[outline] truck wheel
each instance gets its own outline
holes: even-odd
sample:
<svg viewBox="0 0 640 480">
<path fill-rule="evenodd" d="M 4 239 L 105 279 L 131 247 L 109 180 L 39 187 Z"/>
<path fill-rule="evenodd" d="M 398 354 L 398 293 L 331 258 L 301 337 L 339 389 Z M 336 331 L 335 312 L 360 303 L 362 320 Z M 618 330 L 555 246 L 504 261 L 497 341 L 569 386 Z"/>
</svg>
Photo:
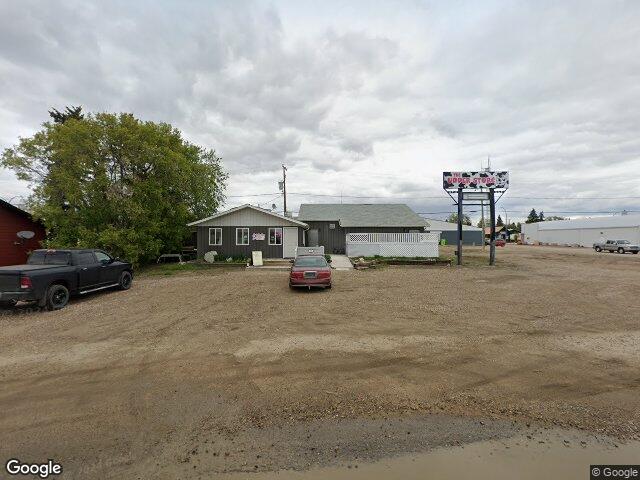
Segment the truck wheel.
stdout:
<svg viewBox="0 0 640 480">
<path fill-rule="evenodd" d="M 618 248 L 617 252 L 620 254 L 624 254 L 625 253 L 623 248 Z"/>
<path fill-rule="evenodd" d="M 601 247 L 597 246 L 599 247 L 595 247 L 595 251 L 597 252 L 601 252 L 602 251 Z"/>
<path fill-rule="evenodd" d="M 13 300 L 4 300 L 0 301 L 0 308 L 12 308 L 17 304 L 17 300 L 11 299 Z"/>
<path fill-rule="evenodd" d="M 119 283 L 119 288 L 122 290 L 126 290 L 130 288 L 132 284 L 132 277 L 131 273 L 127 271 L 123 271 L 120 276 Z"/>
<path fill-rule="evenodd" d="M 64 285 L 58 284 L 54 284 L 49 287 L 46 294 L 46 305 L 49 310 L 57 310 L 62 308 L 66 306 L 68 302 L 69 298 L 69 291 Z"/>
<path fill-rule="evenodd" d="M 631 253 L 635 254 L 638 254 L 638 251 L 634 251 Z"/>
</svg>

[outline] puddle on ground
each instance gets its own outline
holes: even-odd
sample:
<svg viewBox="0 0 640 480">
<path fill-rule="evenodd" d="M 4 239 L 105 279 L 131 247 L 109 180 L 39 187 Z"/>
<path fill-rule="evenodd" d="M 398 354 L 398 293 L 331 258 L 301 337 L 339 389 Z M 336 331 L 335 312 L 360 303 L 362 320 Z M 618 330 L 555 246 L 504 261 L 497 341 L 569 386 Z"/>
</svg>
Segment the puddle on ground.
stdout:
<svg viewBox="0 0 640 480">
<path fill-rule="evenodd" d="M 318 468 L 300 472 L 283 470 L 274 472 L 250 473 L 238 473 L 215 476 L 220 479 L 235 480 L 249 478 L 253 480 L 323 480 L 329 478 L 337 480 L 376 480 L 399 478 L 404 480 L 449 479 L 498 480 L 502 479 L 537 480 L 541 478 L 555 478 L 583 480 L 589 478 L 589 465 L 594 464 L 640 464 L 640 442 L 621 444 L 613 440 L 577 432 L 569 432 L 561 430 L 552 430 L 531 438 L 524 434 L 504 439 L 477 442 L 458 447 L 436 449 L 429 452 L 386 459 L 371 463 L 355 462 L 334 467 Z"/>
</svg>

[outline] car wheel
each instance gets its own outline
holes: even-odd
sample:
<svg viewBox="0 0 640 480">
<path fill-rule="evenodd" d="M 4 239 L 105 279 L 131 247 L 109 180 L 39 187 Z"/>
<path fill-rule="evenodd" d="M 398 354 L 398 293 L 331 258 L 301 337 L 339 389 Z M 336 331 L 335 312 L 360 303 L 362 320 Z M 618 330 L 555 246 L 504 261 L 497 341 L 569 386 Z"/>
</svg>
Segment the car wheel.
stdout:
<svg viewBox="0 0 640 480">
<path fill-rule="evenodd" d="M 123 271 L 120 276 L 119 283 L 118 285 L 121 290 L 126 290 L 130 288 L 132 284 L 132 277 L 131 273 L 127 271 Z"/>
<path fill-rule="evenodd" d="M 327 289 L 331 289 L 332 288 L 332 284 L 328 284 L 326 287 Z"/>
<path fill-rule="evenodd" d="M 622 248 L 620 248 L 616 251 L 620 254 L 624 254 L 624 249 Z"/>
<path fill-rule="evenodd" d="M 0 308 L 12 308 L 17 304 L 17 300 L 13 299 L 9 300 L 4 300 L 0 301 Z"/>
<path fill-rule="evenodd" d="M 595 251 L 597 252 L 601 252 L 603 250 L 599 247 L 595 247 Z"/>
<path fill-rule="evenodd" d="M 631 253 L 635 254 L 638 254 L 638 251 L 634 251 Z"/>
<path fill-rule="evenodd" d="M 47 291 L 46 298 L 46 305 L 49 310 L 57 310 L 65 307 L 67 304 L 70 296 L 69 291 L 64 285 L 56 284 L 49 287 Z"/>
</svg>

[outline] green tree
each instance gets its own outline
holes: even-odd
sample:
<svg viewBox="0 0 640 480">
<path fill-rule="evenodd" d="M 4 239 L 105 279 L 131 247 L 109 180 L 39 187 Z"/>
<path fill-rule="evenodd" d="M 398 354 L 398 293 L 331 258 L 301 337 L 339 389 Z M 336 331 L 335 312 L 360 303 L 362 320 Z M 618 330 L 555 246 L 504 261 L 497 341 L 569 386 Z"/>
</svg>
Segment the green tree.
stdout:
<svg viewBox="0 0 640 480">
<path fill-rule="evenodd" d="M 548 216 L 544 218 L 544 221 L 551 221 L 564 220 L 568 219 L 566 217 L 558 216 Z"/>
<path fill-rule="evenodd" d="M 521 223 L 519 222 L 516 224 L 515 222 L 511 222 L 508 226 L 508 230 L 513 233 L 520 233 L 521 229 Z"/>
<path fill-rule="evenodd" d="M 496 226 L 504 226 L 504 222 L 499 214 L 498 217 L 496 221 Z"/>
<path fill-rule="evenodd" d="M 531 223 L 535 223 L 539 221 L 539 218 L 537 213 L 535 209 L 532 209 L 529 214 L 525 223 L 529 224 Z"/>
<path fill-rule="evenodd" d="M 546 220 L 545 219 L 544 213 L 542 210 L 538 216 L 538 222 L 542 222 Z"/>
<path fill-rule="evenodd" d="M 447 219 L 447 221 L 453 223 L 457 223 L 458 221 L 458 215 L 455 213 L 451 213 Z M 463 224 L 466 225 L 471 226 L 472 224 L 470 217 L 467 215 L 463 214 L 462 221 Z"/>
<path fill-rule="evenodd" d="M 19 178 L 30 182 L 33 189 L 29 202 L 34 215 L 44 221 L 48 231 L 47 247 L 88 247 L 103 248 L 136 264 L 149 262 L 161 253 L 178 250 L 189 233 L 188 222 L 215 212 L 224 200 L 224 191 L 227 177 L 215 153 L 185 141 L 178 130 L 165 123 L 142 122 L 130 114 L 100 114 L 88 114 L 82 121 L 72 117 L 63 123 L 49 122 L 43 124 L 43 129 L 30 138 L 22 138 L 17 145 L 2 152 L 0 165 L 13 170 Z"/>
<path fill-rule="evenodd" d="M 479 228 L 485 228 L 487 227 L 489 222 L 485 219 L 482 219 L 482 218 L 478 221 L 477 226 Z"/>
<path fill-rule="evenodd" d="M 72 118 L 77 120 L 81 120 L 85 117 L 82 113 L 82 106 L 72 107 L 66 107 L 64 112 L 61 112 L 54 108 L 48 112 L 51 117 L 55 123 L 63 124 L 67 120 Z"/>
</svg>

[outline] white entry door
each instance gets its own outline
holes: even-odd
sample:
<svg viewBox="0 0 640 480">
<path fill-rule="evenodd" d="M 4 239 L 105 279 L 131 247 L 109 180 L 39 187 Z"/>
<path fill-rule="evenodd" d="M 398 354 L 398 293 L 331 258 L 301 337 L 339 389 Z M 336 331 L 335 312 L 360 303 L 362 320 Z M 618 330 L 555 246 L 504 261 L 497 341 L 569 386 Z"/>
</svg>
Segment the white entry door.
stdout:
<svg viewBox="0 0 640 480">
<path fill-rule="evenodd" d="M 283 227 L 283 258 L 294 258 L 296 254 L 296 249 L 298 245 L 298 227 Z"/>
</svg>

